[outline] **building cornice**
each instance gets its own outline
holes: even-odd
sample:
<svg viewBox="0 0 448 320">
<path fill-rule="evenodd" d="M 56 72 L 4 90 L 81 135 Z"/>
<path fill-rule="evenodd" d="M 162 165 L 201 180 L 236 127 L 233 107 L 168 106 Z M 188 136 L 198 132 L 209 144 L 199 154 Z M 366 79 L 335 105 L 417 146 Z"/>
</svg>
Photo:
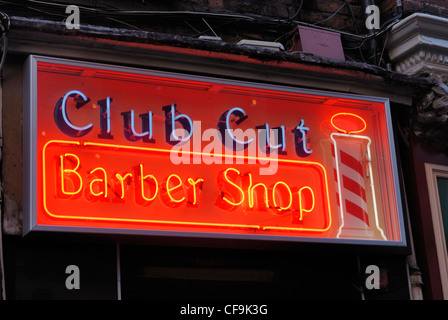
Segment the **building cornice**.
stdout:
<svg viewBox="0 0 448 320">
<path fill-rule="evenodd" d="M 420 13 L 415 13 L 410 16 L 397 23 L 391 30 L 387 44 L 390 59 L 394 63 L 396 71 L 406 74 L 413 75 L 419 75 L 427 73 L 435 73 L 444 74 L 448 73 L 448 19 L 446 18 Z"/>
<path fill-rule="evenodd" d="M 124 65 L 152 68 L 163 70 L 217 76 L 242 80 L 352 93 L 386 97 L 395 102 L 410 106 L 417 95 L 430 89 L 435 84 L 434 80 L 428 77 L 412 77 L 386 69 L 364 63 L 335 60 L 304 53 L 291 53 L 223 42 L 203 40 L 175 35 L 87 25 L 81 25 L 81 29 L 67 29 L 64 23 L 60 22 L 19 17 L 11 17 L 11 26 L 8 36 L 8 52 L 22 54 L 35 54 Z"/>
</svg>

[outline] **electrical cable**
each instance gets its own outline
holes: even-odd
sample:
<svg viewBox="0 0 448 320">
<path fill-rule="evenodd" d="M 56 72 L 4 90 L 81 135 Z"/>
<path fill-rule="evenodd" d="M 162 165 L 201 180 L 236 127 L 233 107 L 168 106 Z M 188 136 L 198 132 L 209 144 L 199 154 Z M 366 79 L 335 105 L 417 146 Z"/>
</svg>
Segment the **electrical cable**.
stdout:
<svg viewBox="0 0 448 320">
<path fill-rule="evenodd" d="M 322 20 L 318 21 L 312 24 L 315 25 L 320 24 L 320 23 L 328 21 L 337 15 L 339 11 L 343 9 L 345 7 L 346 3 L 344 2 L 339 8 L 328 17 Z"/>
<path fill-rule="evenodd" d="M 352 23 L 354 27 L 356 35 L 357 33 L 358 35 L 358 28 L 357 30 L 356 20 L 353 9 L 350 3 L 346 0 L 343 1 L 347 4 L 347 5 L 351 15 L 352 19 Z"/>
<path fill-rule="evenodd" d="M 303 1 L 295 15 L 287 20 L 270 18 L 261 16 L 255 16 L 236 14 L 190 11 L 174 11 L 152 10 L 144 10 L 140 11 L 136 10 L 101 9 L 84 6 L 77 6 L 87 14 L 91 14 L 95 17 L 120 16 L 136 17 L 141 16 L 170 16 L 182 18 L 190 17 L 206 17 L 213 18 L 230 19 L 258 23 L 267 23 L 276 24 L 280 23 L 309 26 L 340 33 L 342 35 L 361 41 L 366 37 L 372 37 L 372 34 L 361 35 L 337 30 L 299 21 L 294 20 L 300 12 L 303 5 Z M 15 5 L 26 3 L 30 3 L 42 6 L 48 9 L 56 7 L 66 7 L 67 3 L 40 1 L 42 0 L 29 0 L 13 2 L 5 0 L 0 0 L 0 3 Z M 321 23 L 324 21 L 319 21 L 315 23 Z"/>
<path fill-rule="evenodd" d="M 288 20 L 292 20 L 296 18 L 300 13 L 304 2 L 304 0 L 300 0 L 302 1 L 300 2 L 298 10 L 296 12 L 292 17 L 288 18 Z"/>
<path fill-rule="evenodd" d="M 238 21 L 252 23 L 262 23 L 276 25 L 280 24 L 291 25 L 301 25 L 339 33 L 343 37 L 352 42 L 360 42 L 361 44 L 353 48 L 348 47 L 347 49 L 360 49 L 365 42 L 378 37 L 389 30 L 398 20 L 402 15 L 401 11 L 397 16 L 390 19 L 383 24 L 379 30 L 368 34 L 358 34 L 354 14 L 350 4 L 347 0 L 340 0 L 344 2 L 337 10 L 328 17 L 313 24 L 295 20 L 303 8 L 304 0 L 301 0 L 298 9 L 293 16 L 286 20 L 254 15 L 249 15 L 207 12 L 179 11 L 147 10 L 138 11 L 136 10 L 129 10 L 93 8 L 86 6 L 78 6 L 85 16 L 98 18 L 101 17 L 108 19 L 115 19 L 121 17 L 130 17 L 134 18 L 139 17 L 157 16 L 179 18 L 184 20 L 189 17 L 202 19 L 206 18 L 223 19 L 229 21 Z M 340 10 L 347 5 L 352 17 L 356 34 L 325 27 L 318 25 L 329 20 L 338 14 Z M 42 0 L 25 0 L 14 2 L 4 0 L 0 0 L 0 3 L 14 5 L 25 5 L 37 10 L 49 10 L 54 12 L 45 12 L 48 14 L 58 14 L 61 7 L 66 7 L 68 3 L 54 2 L 50 2 Z M 275 40 L 277 41 L 290 33 L 286 33 Z M 58 8 L 57 13 L 53 11 Z"/>
<path fill-rule="evenodd" d="M 203 22 L 207 25 L 210 30 L 211 30 L 215 37 L 219 38 L 219 37 L 213 29 L 204 18 L 202 18 Z"/>
</svg>

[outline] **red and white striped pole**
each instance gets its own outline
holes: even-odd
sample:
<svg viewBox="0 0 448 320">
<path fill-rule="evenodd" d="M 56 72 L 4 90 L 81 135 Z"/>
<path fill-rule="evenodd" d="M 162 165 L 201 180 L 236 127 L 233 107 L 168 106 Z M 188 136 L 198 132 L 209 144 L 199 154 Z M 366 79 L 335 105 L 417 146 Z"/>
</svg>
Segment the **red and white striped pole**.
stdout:
<svg viewBox="0 0 448 320">
<path fill-rule="evenodd" d="M 374 180 L 371 159 L 371 139 L 367 136 L 356 134 L 365 130 L 366 124 L 362 118 L 354 114 L 344 113 L 335 114 L 331 119 L 331 123 L 339 132 L 331 133 L 330 137 L 332 141 L 332 151 L 338 208 L 340 221 L 337 238 L 377 238 L 387 240 L 386 236 L 379 224 L 378 211 L 376 200 Z M 360 120 L 361 125 L 355 130 L 352 128 L 343 128 L 340 120 L 336 126 L 336 117 L 351 117 Z"/>
</svg>

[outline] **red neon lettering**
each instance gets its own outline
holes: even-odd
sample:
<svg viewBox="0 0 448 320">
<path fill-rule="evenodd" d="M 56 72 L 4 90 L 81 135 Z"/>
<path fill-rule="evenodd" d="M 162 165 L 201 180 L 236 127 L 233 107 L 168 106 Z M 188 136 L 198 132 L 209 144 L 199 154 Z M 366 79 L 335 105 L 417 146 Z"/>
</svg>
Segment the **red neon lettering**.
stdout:
<svg viewBox="0 0 448 320">
<path fill-rule="evenodd" d="M 279 210 L 280 211 L 285 211 L 290 209 L 292 205 L 293 201 L 293 196 L 291 190 L 287 184 L 281 181 L 277 181 L 272 188 L 272 200 L 275 208 Z M 287 206 L 282 206 L 282 203 L 278 205 L 276 199 L 276 195 L 278 192 L 277 188 L 279 185 L 283 185 L 287 192 L 288 198 L 289 198 L 289 202 Z M 283 196 L 282 196 L 284 193 L 279 194 L 281 195 L 280 200 L 283 200 Z"/>
<path fill-rule="evenodd" d="M 293 210 L 299 214 L 299 218 L 294 220 L 296 224 L 298 220 L 303 220 L 303 217 L 314 210 L 315 204 L 315 198 L 313 189 L 309 186 L 302 186 L 294 195 L 289 185 L 282 181 L 276 182 L 270 189 L 263 183 L 260 182 L 253 185 L 252 178 L 252 174 L 248 172 L 249 183 L 247 190 L 247 201 L 243 188 L 237 182 L 242 180 L 242 175 L 237 169 L 229 168 L 222 173 L 225 182 L 231 186 L 239 192 L 239 198 L 233 194 L 234 190 L 230 191 L 226 189 L 226 185 L 219 178 L 218 181 L 221 185 L 221 196 L 217 203 L 222 209 L 231 209 L 236 206 L 246 204 L 248 208 L 253 209 L 258 202 L 258 210 L 265 210 L 269 208 L 280 212 L 289 210 Z M 229 175 L 229 171 L 238 174 L 234 174 L 231 181 Z M 260 195 L 263 197 L 263 204 L 261 204 Z M 272 195 L 269 199 L 269 189 Z M 282 185 L 283 192 L 279 189 Z M 258 193 L 254 190 L 258 188 Z"/>
<path fill-rule="evenodd" d="M 309 186 L 305 186 L 301 188 L 300 188 L 298 192 L 299 198 L 300 207 L 299 208 L 299 213 L 300 215 L 299 220 L 303 220 L 304 214 L 312 212 L 314 210 L 315 202 L 314 192 Z M 304 190 L 308 190 L 309 196 L 306 198 Z M 308 201 L 304 200 L 308 198 Z M 305 205 L 308 204 L 308 206 Z M 309 208 L 304 208 L 307 207 Z"/>
<path fill-rule="evenodd" d="M 139 164 L 139 168 L 140 188 L 140 194 L 141 196 L 144 200 L 149 202 L 153 201 L 156 197 L 158 192 L 158 184 L 157 180 L 152 174 L 144 175 L 143 170 L 143 164 Z M 155 190 L 153 196 L 149 198 L 145 195 L 145 189 L 144 184 L 147 179 L 151 179 L 154 186 L 155 186 Z"/>
<path fill-rule="evenodd" d="M 245 198 L 244 192 L 241 187 L 232 180 L 237 180 L 240 174 L 239 170 L 232 168 L 228 168 L 223 172 L 219 174 L 218 181 L 218 185 L 221 191 L 221 196 L 218 200 L 218 206 L 224 209 L 231 209 L 242 204 Z M 226 182 L 238 191 L 239 195 L 236 195 L 232 192 L 228 191 L 225 187 Z"/>
<path fill-rule="evenodd" d="M 117 173 L 115 176 L 119 181 L 120 182 L 121 190 L 120 198 L 123 199 L 125 194 L 124 182 L 128 177 L 131 178 L 132 176 L 132 174 L 130 173 L 126 173 L 123 177 L 121 174 Z"/>
<path fill-rule="evenodd" d="M 98 196 L 102 196 L 106 199 L 108 195 L 107 180 L 107 174 L 104 168 L 98 167 L 91 171 L 90 170 L 90 174 L 94 174 L 97 170 L 103 174 L 103 178 L 96 178 L 92 180 L 89 184 L 89 190 L 92 195 L 98 197 Z M 103 184 L 103 191 L 97 192 L 94 191 L 94 189 L 93 184 L 98 182 Z"/>
<path fill-rule="evenodd" d="M 249 185 L 247 193 L 248 193 L 248 202 L 249 208 L 253 208 L 254 206 L 254 198 L 256 197 L 257 201 L 260 195 L 260 194 L 254 192 L 255 188 L 260 187 L 262 187 L 262 190 L 264 190 L 264 206 L 261 206 L 261 205 L 259 200 L 258 203 L 259 204 L 258 209 L 264 209 L 268 208 L 269 204 L 268 203 L 268 189 L 266 185 L 262 183 L 258 183 L 252 186 L 252 176 L 249 172 L 248 176 L 249 178 Z"/>
<path fill-rule="evenodd" d="M 171 174 L 166 180 L 165 184 L 166 188 L 166 192 L 170 200 L 174 203 L 180 203 L 184 201 L 185 200 L 185 196 L 183 196 L 179 199 L 175 199 L 172 194 L 172 191 L 176 190 L 183 187 L 182 186 L 183 184 L 181 179 L 178 175 L 174 174 Z M 170 186 L 170 182 L 173 178 L 177 180 L 178 182 L 178 184 L 173 186 Z"/>
<path fill-rule="evenodd" d="M 228 168 L 219 175 L 218 183 L 221 187 L 221 196 L 217 204 L 224 209 L 230 209 L 245 204 L 246 208 L 253 209 L 258 202 L 257 210 L 265 210 L 269 208 L 280 212 L 292 209 L 297 212 L 296 219 L 303 220 L 304 216 L 314 210 L 315 204 L 315 197 L 313 189 L 309 186 L 302 186 L 294 195 L 289 185 L 282 181 L 278 181 L 270 189 L 262 182 L 253 184 L 252 173 L 247 173 L 249 183 L 246 192 L 242 189 L 242 174 L 236 168 Z M 162 183 L 161 197 L 163 202 L 171 207 L 176 207 L 185 201 L 188 206 L 198 206 L 198 199 L 203 187 L 204 179 L 200 178 L 193 179 L 189 176 L 184 183 L 178 174 L 170 174 Z M 80 194 L 84 184 L 79 171 L 81 161 L 77 154 L 67 153 L 60 156 L 60 191 L 63 196 L 71 196 Z M 144 200 L 137 203 L 145 205 L 153 201 L 159 193 L 159 186 L 157 178 L 151 174 L 144 175 L 144 165 L 139 163 L 134 184 L 136 199 Z M 96 167 L 88 173 L 96 177 L 89 181 L 87 190 L 91 196 L 109 198 L 107 172 L 103 167 Z M 112 180 L 116 179 L 119 183 L 115 183 L 115 195 L 120 199 L 124 199 L 127 190 L 133 180 L 133 174 L 128 172 L 123 174 L 116 173 Z M 69 159 L 74 164 L 72 169 L 66 168 L 66 163 Z M 68 177 L 72 183 L 70 188 L 66 187 Z M 298 201 L 294 200 L 297 196 Z"/>
<path fill-rule="evenodd" d="M 197 193 L 201 191 L 202 191 L 202 187 L 204 182 L 204 179 L 199 178 L 195 180 L 191 178 L 188 178 L 187 181 L 191 186 L 187 189 L 188 200 L 187 201 L 190 205 L 195 206 L 197 205 L 197 197 L 198 199 Z"/>
<path fill-rule="evenodd" d="M 252 221 L 237 223 L 227 220 L 223 223 L 208 221 L 205 216 L 198 221 L 192 221 L 190 216 L 161 219 L 160 217 L 152 218 L 150 211 L 148 216 L 110 216 L 85 213 L 73 214 L 69 212 L 65 215 L 55 213 L 55 207 L 51 201 L 59 200 L 72 201 L 84 195 L 90 201 L 112 202 L 143 205 L 148 205 L 158 198 L 163 203 L 172 208 L 182 205 L 202 208 L 200 200 L 204 191 L 205 209 L 209 203 L 210 190 L 202 190 L 206 181 L 201 177 L 182 177 L 174 173 L 168 175 L 162 182 L 149 172 L 145 172 L 145 164 L 141 163 L 134 166 L 128 160 L 127 165 L 134 171 L 115 171 L 111 176 L 107 175 L 108 170 L 113 171 L 109 162 L 94 165 L 90 169 L 84 162 L 83 154 L 47 152 L 49 145 L 66 145 L 78 148 L 82 146 L 126 150 L 137 150 L 141 152 L 163 152 L 168 154 L 171 150 L 87 143 L 82 144 L 70 141 L 53 140 L 44 145 L 42 158 L 43 186 L 43 205 L 46 213 L 51 217 L 73 219 L 94 219 L 98 221 L 126 221 L 171 224 L 179 224 L 187 226 L 210 226 L 248 228 L 256 228 L 264 231 L 275 230 L 323 232 L 331 227 L 331 216 L 327 214 L 329 210 L 328 190 L 325 170 L 322 165 L 314 162 L 279 160 L 286 163 L 302 165 L 303 164 L 312 165 L 322 173 L 324 192 L 322 200 L 320 189 L 316 189 L 316 184 L 302 185 L 293 188 L 281 180 L 267 187 L 266 181 L 249 183 L 249 178 L 257 177 L 250 172 L 242 173 L 233 167 L 223 170 L 218 177 L 217 191 L 222 193 L 215 204 L 225 204 L 224 209 L 230 210 L 238 207 L 244 211 L 249 208 L 249 196 L 253 207 L 261 206 L 270 209 L 279 214 L 291 210 L 292 214 L 283 215 L 282 220 L 263 219 L 261 223 Z M 258 204 L 257 192 L 261 194 L 264 202 Z M 253 211 L 248 215 L 256 219 L 257 212 Z M 199 217 L 206 213 L 202 210 L 198 210 Z M 56 183 L 50 182 L 50 176 Z M 80 149 L 81 153 L 86 149 Z M 48 171 L 49 167 L 54 169 Z"/>
<path fill-rule="evenodd" d="M 60 180 L 61 190 L 62 194 L 70 196 L 73 195 L 77 195 L 81 190 L 83 186 L 83 181 L 80 175 L 77 171 L 80 165 L 80 160 L 78 156 L 74 154 L 70 153 L 66 153 L 60 156 Z M 72 169 L 65 169 L 65 159 L 70 160 L 70 158 L 75 159 L 75 167 Z M 66 190 L 66 178 L 69 178 L 72 183 L 72 191 Z M 74 181 L 70 178 L 74 176 L 78 179 L 78 183 L 72 182 Z M 75 186 L 78 185 L 78 188 Z"/>
<path fill-rule="evenodd" d="M 141 162 L 136 169 L 134 174 L 127 172 L 123 174 L 117 173 L 110 179 L 111 185 L 108 184 L 108 178 L 106 170 L 101 167 L 96 167 L 87 173 L 92 176 L 86 184 L 86 196 L 90 201 L 94 201 L 100 197 L 105 199 L 109 197 L 109 188 L 112 188 L 115 197 L 122 200 L 125 198 L 126 192 L 133 180 L 133 175 L 137 178 L 134 182 L 135 196 L 136 202 L 141 205 L 146 205 L 154 201 L 160 193 L 163 201 L 170 206 L 176 206 L 185 201 L 191 206 L 197 206 L 205 179 L 199 178 L 194 179 L 188 176 L 184 184 L 178 174 L 171 174 L 161 183 L 163 192 L 159 192 L 160 187 L 157 178 L 151 174 L 144 174 L 144 166 Z M 76 195 L 80 196 L 84 185 L 83 179 L 79 171 L 81 160 L 76 154 L 71 153 L 67 153 L 59 156 L 59 168 L 58 195 L 62 198 L 70 198 Z M 67 162 L 73 163 L 73 168 L 67 168 Z"/>
</svg>

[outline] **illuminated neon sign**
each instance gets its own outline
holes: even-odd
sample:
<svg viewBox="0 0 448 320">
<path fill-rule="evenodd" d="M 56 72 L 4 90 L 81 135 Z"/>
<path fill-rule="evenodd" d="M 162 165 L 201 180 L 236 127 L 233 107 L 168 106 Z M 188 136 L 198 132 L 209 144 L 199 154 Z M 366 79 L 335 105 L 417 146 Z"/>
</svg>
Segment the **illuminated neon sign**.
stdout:
<svg viewBox="0 0 448 320">
<path fill-rule="evenodd" d="M 25 233 L 34 230 L 61 230 L 87 232 L 131 233 L 204 237 L 223 237 L 291 241 L 371 243 L 389 245 L 405 245 L 401 209 L 387 99 L 333 94 L 290 88 L 158 72 L 31 56 L 27 63 L 27 79 L 24 90 L 28 93 L 24 106 L 25 198 Z"/>
</svg>

